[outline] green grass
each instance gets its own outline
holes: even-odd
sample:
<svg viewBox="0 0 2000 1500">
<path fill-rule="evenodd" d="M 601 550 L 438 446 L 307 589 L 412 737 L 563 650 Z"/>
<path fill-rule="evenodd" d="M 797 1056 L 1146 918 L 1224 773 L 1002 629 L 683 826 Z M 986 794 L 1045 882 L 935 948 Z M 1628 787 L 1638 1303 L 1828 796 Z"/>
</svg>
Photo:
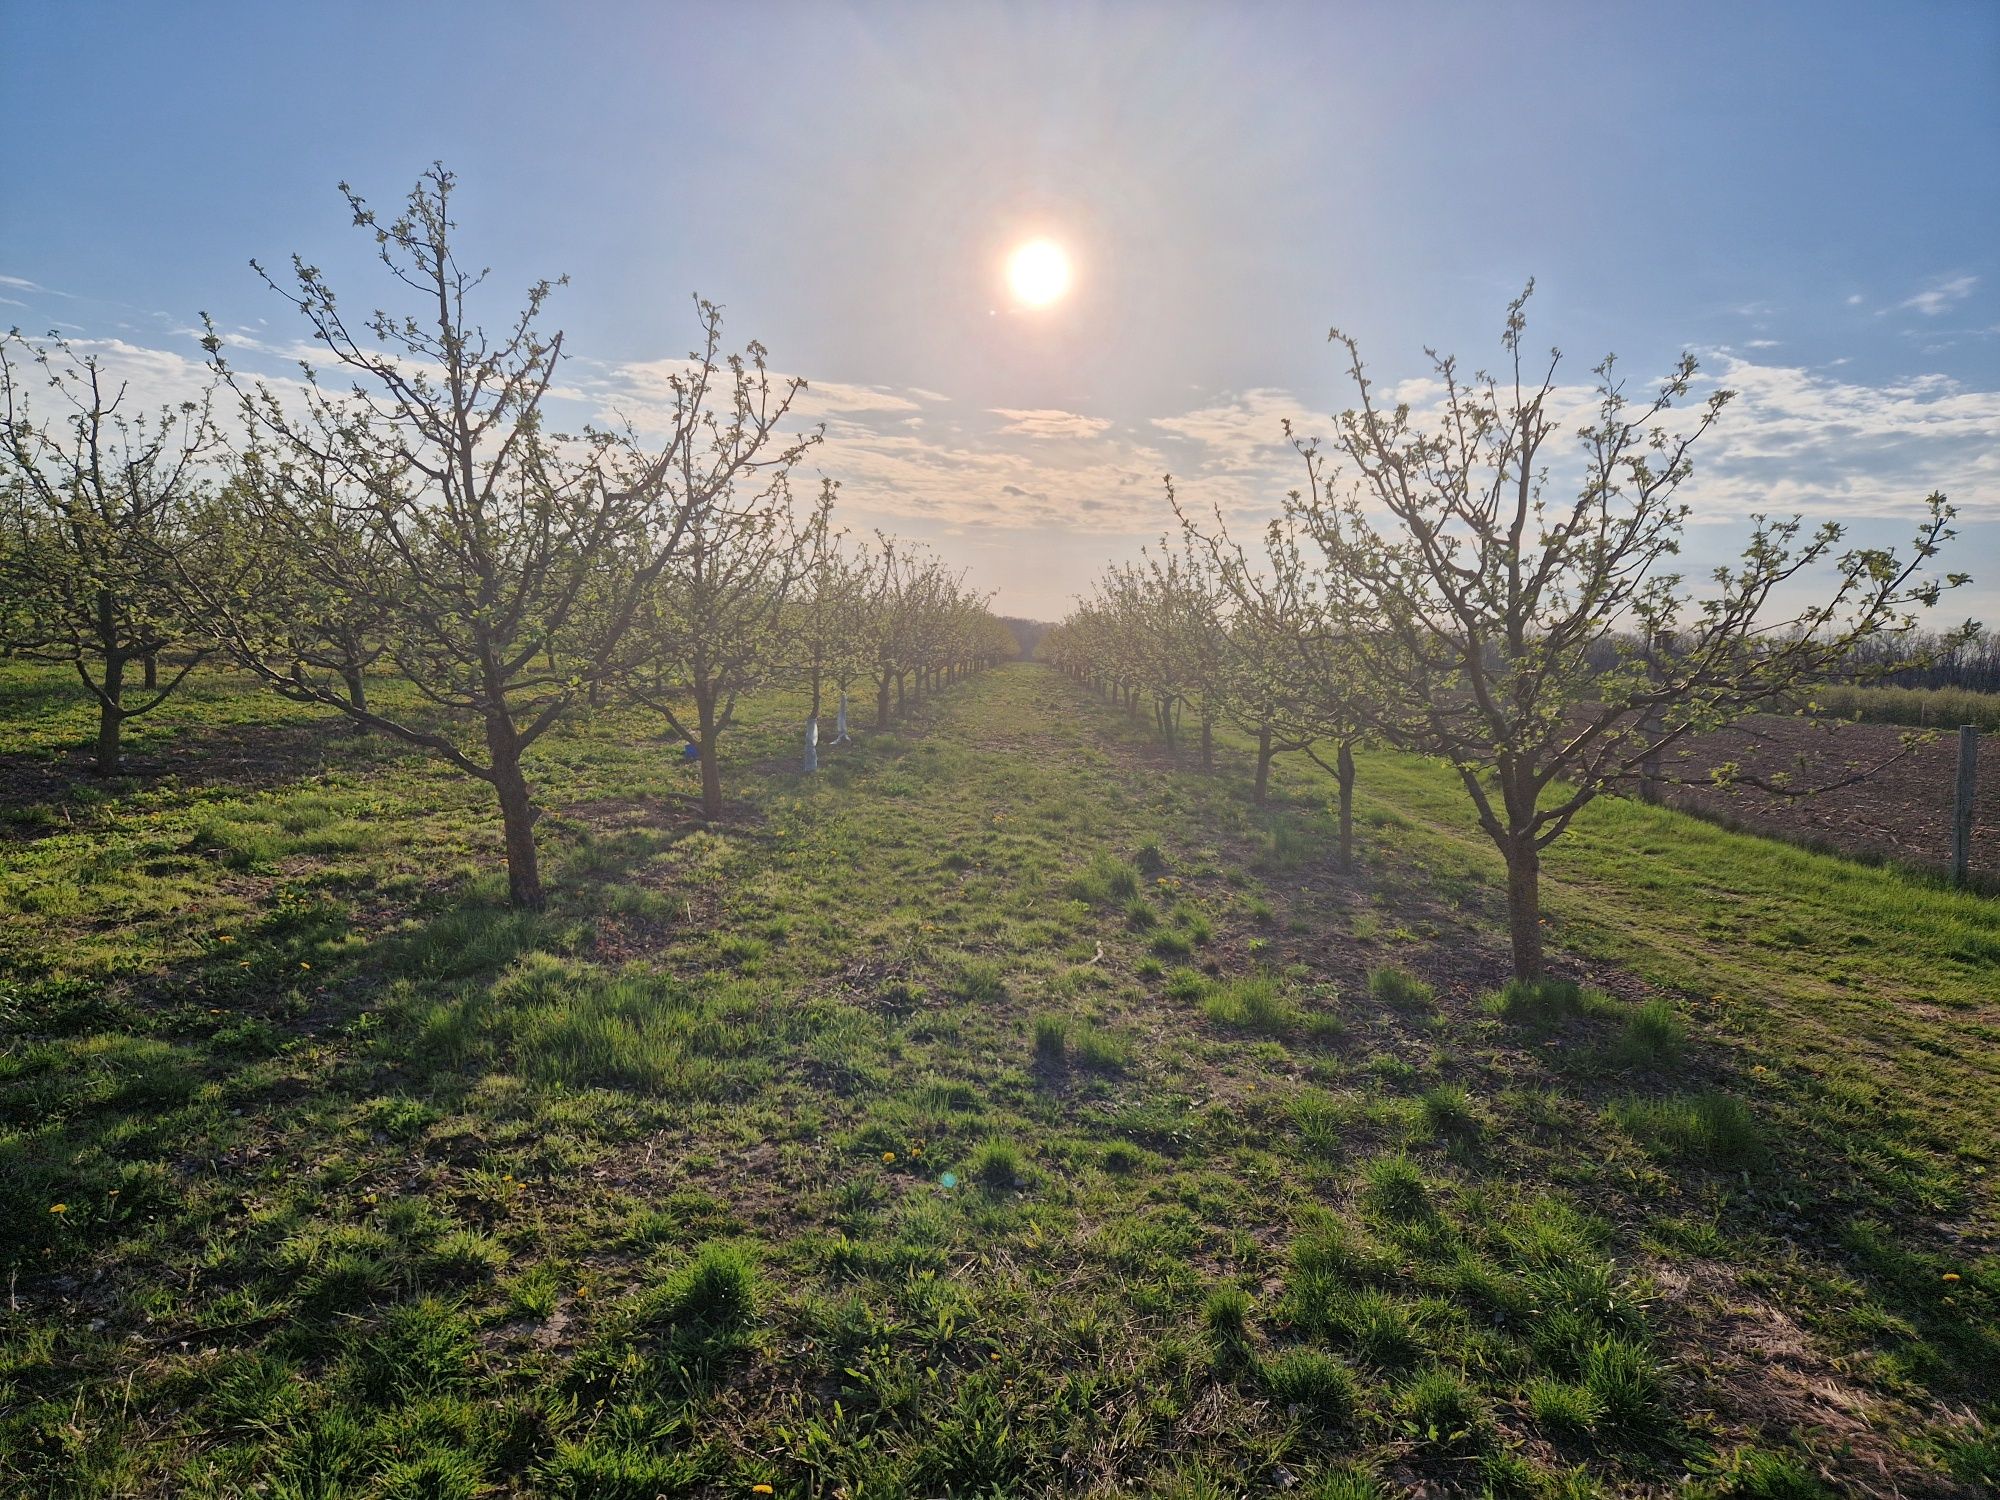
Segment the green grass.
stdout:
<svg viewBox="0 0 2000 1500">
<path fill-rule="evenodd" d="M 1444 769 L 1386 754 L 1362 757 L 1359 873 L 1332 872 L 1326 778 L 1297 756 L 1279 761 L 1270 810 L 1251 808 L 1242 745 L 1223 735 L 1217 774 L 1160 773 L 1145 729 L 1035 666 L 988 673 L 796 775 L 789 699 L 752 700 L 724 753 L 740 813 L 705 829 L 675 799 L 692 777 L 643 725 L 610 711 L 550 737 L 537 753 L 551 909 L 506 911 L 483 791 L 389 745 L 332 732 L 216 673 L 143 722 L 139 757 L 181 755 L 180 774 L 102 784 L 70 774 L 88 715 L 56 676 L 0 665 L 0 769 L 31 790 L 0 827 L 0 1252 L 14 1295 L 0 1316 L 0 1492 L 58 1496 L 611 1496 L 999 1494 L 1364 1497 L 1404 1492 L 1591 1495 L 1859 1493 L 1889 1473 L 1907 1494 L 1992 1484 L 2000 1319 L 1993 1176 L 2000 926 L 1993 903 L 1629 804 L 1593 805 L 1547 857 L 1553 985 L 1506 987 L 1498 868 Z M 1816 1441 L 1819 1393 L 1870 1418 L 1838 1447 Z M 1760 1381 L 1775 1342 L 1788 1378 Z"/>
<path fill-rule="evenodd" d="M 1202 1013 L 1223 1028 L 1280 1036 L 1291 1033 L 1300 1023 L 1299 1010 L 1278 981 L 1268 976 L 1258 975 L 1237 978 L 1209 987 L 1201 1000 Z"/>
<path fill-rule="evenodd" d="M 1401 970 L 1393 968 L 1377 968 L 1368 974 L 1368 987 L 1371 997 L 1384 1005 L 1405 1010 L 1421 1009 L 1431 1004 L 1434 998 L 1434 990 L 1430 984 Z"/>
</svg>

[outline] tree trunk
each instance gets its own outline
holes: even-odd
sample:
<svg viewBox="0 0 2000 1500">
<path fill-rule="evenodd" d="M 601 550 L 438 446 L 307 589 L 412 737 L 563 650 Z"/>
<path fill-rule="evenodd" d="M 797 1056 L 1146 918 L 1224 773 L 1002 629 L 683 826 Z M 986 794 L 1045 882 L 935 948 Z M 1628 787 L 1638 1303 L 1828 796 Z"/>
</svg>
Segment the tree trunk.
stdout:
<svg viewBox="0 0 2000 1500">
<path fill-rule="evenodd" d="M 1214 717 L 1205 711 L 1201 720 L 1201 760 L 1203 771 L 1212 773 L 1214 769 Z"/>
<path fill-rule="evenodd" d="M 487 720 L 487 740 L 491 756 L 493 782 L 501 809 L 511 904 L 521 909 L 540 910 L 546 902 L 539 874 L 534 827 L 538 814 L 520 766 L 512 722 L 497 716 Z"/>
<path fill-rule="evenodd" d="M 355 710 L 366 713 L 368 707 L 364 671 L 358 666 L 349 665 L 343 669 L 342 674 L 350 704 Z M 354 733 L 363 734 L 368 732 L 366 725 L 357 720 L 350 725 Z"/>
<path fill-rule="evenodd" d="M 891 709 L 890 704 L 891 685 L 889 677 L 885 675 L 878 680 L 875 726 L 878 730 L 886 729 L 889 725 Z"/>
<path fill-rule="evenodd" d="M 95 772 L 104 776 L 116 775 L 120 769 L 122 720 L 125 716 L 122 707 L 123 678 L 126 664 L 123 657 L 114 653 L 107 656 L 100 690 L 100 718 L 95 750 Z"/>
<path fill-rule="evenodd" d="M 149 691 L 156 690 L 158 686 L 158 660 L 157 653 L 149 652 L 142 657 L 143 673 L 143 687 Z"/>
<path fill-rule="evenodd" d="M 1540 979 L 1543 968 L 1543 943 L 1539 907 L 1539 851 L 1534 847 L 1532 835 L 1519 835 L 1502 849 L 1507 861 L 1509 918 L 1515 977 L 1524 980 Z"/>
<path fill-rule="evenodd" d="M 1269 774 L 1273 755 L 1271 728 L 1267 725 L 1260 726 L 1254 785 L 1254 803 L 1260 808 L 1268 805 Z"/>
<path fill-rule="evenodd" d="M 1355 780 L 1355 766 L 1350 743 L 1343 741 L 1339 746 L 1337 763 L 1339 842 L 1339 868 L 1343 871 L 1351 871 L 1353 867 L 1353 792 Z"/>
<path fill-rule="evenodd" d="M 905 710 L 905 682 L 907 673 L 897 673 L 895 680 L 895 714 L 900 718 Z"/>
<path fill-rule="evenodd" d="M 715 725 L 714 705 L 712 701 L 698 701 L 699 725 L 699 760 L 701 775 L 701 799 L 704 816 L 710 820 L 719 817 L 723 809 L 722 785 L 719 772 L 718 735 Z"/>
</svg>

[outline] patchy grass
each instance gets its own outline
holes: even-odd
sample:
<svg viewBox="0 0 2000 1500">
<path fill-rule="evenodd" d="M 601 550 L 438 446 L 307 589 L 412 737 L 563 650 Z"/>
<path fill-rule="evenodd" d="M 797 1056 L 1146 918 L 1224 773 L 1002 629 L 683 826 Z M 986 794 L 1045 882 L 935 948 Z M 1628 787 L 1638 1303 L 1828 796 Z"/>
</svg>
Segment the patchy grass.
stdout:
<svg viewBox="0 0 2000 1500">
<path fill-rule="evenodd" d="M 1324 777 L 1285 758 L 1267 811 L 1250 807 L 1242 746 L 1223 736 L 1218 775 L 1167 769 L 1143 728 L 1034 666 L 988 673 L 796 775 L 788 700 L 753 701 L 729 757 L 730 816 L 706 828 L 684 810 L 692 774 L 640 726 L 609 712 L 545 741 L 537 764 L 553 902 L 545 914 L 504 909 L 482 789 L 208 675 L 146 722 L 136 759 L 181 767 L 104 786 L 71 774 L 88 716 L 54 676 L 0 666 L 0 773 L 24 788 L 0 829 L 0 1246 L 14 1294 L 0 1322 L 0 1491 L 57 1496 L 383 1496 L 1036 1495 L 1732 1494 L 1976 1494 L 1993 1485 L 2000 1292 L 1992 1176 L 2000 922 L 1986 903 L 1641 807 L 1593 806 L 1547 861 L 1555 982 L 1505 988 L 1496 866 L 1439 767 L 1363 756 L 1360 871 L 1334 873 Z"/>
</svg>

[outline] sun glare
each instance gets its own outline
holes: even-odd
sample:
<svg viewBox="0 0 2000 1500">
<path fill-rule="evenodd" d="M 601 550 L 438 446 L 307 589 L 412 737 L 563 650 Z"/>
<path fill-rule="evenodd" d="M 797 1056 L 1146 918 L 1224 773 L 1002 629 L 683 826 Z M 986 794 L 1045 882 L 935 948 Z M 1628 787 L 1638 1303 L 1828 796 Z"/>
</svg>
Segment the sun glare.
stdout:
<svg viewBox="0 0 2000 1500">
<path fill-rule="evenodd" d="M 1063 296 L 1070 284 L 1071 270 L 1068 257 L 1060 246 L 1048 239 L 1037 239 L 1021 245 L 1010 256 L 1007 273 L 1009 284 L 1017 302 L 1030 307 L 1046 306 Z"/>
</svg>

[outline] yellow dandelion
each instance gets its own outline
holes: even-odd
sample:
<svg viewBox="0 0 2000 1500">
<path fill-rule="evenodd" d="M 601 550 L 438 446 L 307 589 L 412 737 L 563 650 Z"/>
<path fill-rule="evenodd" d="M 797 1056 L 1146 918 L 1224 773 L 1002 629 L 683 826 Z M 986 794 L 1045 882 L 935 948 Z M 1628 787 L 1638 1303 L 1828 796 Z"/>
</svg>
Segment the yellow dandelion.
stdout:
<svg viewBox="0 0 2000 1500">
<path fill-rule="evenodd" d="M 56 1215 L 62 1215 L 66 1214 L 68 1210 L 68 1206 L 64 1203 L 59 1202 L 50 1206 L 49 1212 Z"/>
<path fill-rule="evenodd" d="M 757 1495 L 772 1495 L 774 1491 L 773 1486 L 767 1483 L 760 1483 L 751 1486 L 750 1493 Z"/>
<path fill-rule="evenodd" d="M 302 962 L 300 964 L 300 970 L 310 970 L 311 966 L 308 962 Z"/>
<path fill-rule="evenodd" d="M 885 1163 L 893 1163 L 896 1159 L 896 1153 L 892 1151 L 883 1151 L 881 1160 Z"/>
<path fill-rule="evenodd" d="M 1947 1283 L 1955 1283 L 1960 1281 L 1960 1274 L 1953 1272 L 1943 1273 L 1942 1280 Z"/>
</svg>

